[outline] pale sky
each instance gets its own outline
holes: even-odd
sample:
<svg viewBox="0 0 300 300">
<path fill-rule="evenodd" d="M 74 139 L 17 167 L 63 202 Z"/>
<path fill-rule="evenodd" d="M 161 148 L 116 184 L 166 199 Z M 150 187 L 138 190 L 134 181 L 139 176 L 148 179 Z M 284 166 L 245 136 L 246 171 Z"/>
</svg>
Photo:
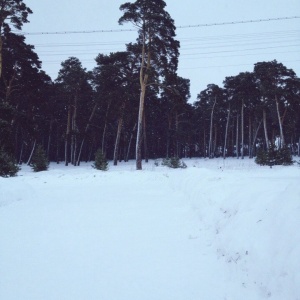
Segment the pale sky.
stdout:
<svg viewBox="0 0 300 300">
<path fill-rule="evenodd" d="M 240 24 L 184 28 L 177 28 L 177 38 L 181 44 L 178 75 L 191 80 L 191 104 L 196 100 L 197 94 L 209 84 L 214 83 L 221 86 L 226 76 L 232 76 L 242 72 L 253 70 L 254 63 L 261 61 L 270 61 L 275 59 L 295 71 L 298 77 L 300 76 L 300 18 L 287 20 Z M 116 0 L 107 1 L 103 0 L 60 0 L 54 5 L 54 0 L 23 0 L 33 10 L 33 14 L 29 16 L 30 22 L 23 27 L 23 31 L 28 33 L 45 32 L 80 31 L 129 29 L 134 29 L 130 24 L 121 26 L 117 23 L 122 14 L 119 9 L 120 5 L 128 1 Z M 294 0 L 187 0 L 183 1 L 175 0 L 165 0 L 167 5 L 166 9 L 174 20 L 177 27 L 191 25 L 219 23 L 300 16 L 300 0 Z M 36 47 L 36 51 L 43 63 L 42 67 L 51 77 L 55 79 L 63 61 L 72 56 L 78 57 L 87 70 L 92 70 L 96 65 L 94 59 L 99 53 L 108 54 L 112 52 L 125 50 L 125 43 L 134 42 L 137 36 L 137 32 L 113 32 L 103 33 L 45 35 L 26 35 L 26 41 Z"/>
</svg>

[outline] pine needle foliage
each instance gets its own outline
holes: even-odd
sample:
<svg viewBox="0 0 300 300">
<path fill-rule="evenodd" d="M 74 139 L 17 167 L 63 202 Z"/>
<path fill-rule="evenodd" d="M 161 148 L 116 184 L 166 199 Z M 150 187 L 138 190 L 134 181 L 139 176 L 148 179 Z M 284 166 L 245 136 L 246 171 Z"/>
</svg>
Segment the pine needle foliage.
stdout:
<svg viewBox="0 0 300 300">
<path fill-rule="evenodd" d="M 38 145 L 36 149 L 32 158 L 31 166 L 34 172 L 46 171 L 49 167 L 49 162 L 45 151 L 41 145 Z"/>
<path fill-rule="evenodd" d="M 20 168 L 17 164 L 14 158 L 9 154 L 2 148 L 0 148 L 0 176 L 3 177 L 11 177 L 16 176 L 17 172 L 21 169 Z"/>
<path fill-rule="evenodd" d="M 164 158 L 161 165 L 166 166 L 170 168 L 187 168 L 187 166 L 179 157 L 173 156 L 175 157 L 168 158 Z"/>
<path fill-rule="evenodd" d="M 278 150 L 274 144 L 270 145 L 269 150 L 258 149 L 257 156 L 255 162 L 260 165 L 267 165 L 271 167 L 275 165 L 283 165 L 287 166 L 293 164 L 293 161 L 290 149 L 286 146 L 283 147 L 279 149 Z"/>
<path fill-rule="evenodd" d="M 95 154 L 95 161 L 92 167 L 98 170 L 105 171 L 109 170 L 108 169 L 108 163 L 105 155 L 100 148 L 99 148 Z"/>
</svg>

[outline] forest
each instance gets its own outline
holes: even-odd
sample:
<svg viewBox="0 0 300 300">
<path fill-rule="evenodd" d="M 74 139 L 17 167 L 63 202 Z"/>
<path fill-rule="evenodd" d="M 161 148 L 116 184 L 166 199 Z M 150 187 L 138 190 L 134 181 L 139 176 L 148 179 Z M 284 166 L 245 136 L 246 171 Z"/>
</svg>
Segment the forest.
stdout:
<svg viewBox="0 0 300 300">
<path fill-rule="evenodd" d="M 99 53 L 95 60 L 95 68 L 87 71 L 77 57 L 70 57 L 61 63 L 61 67 L 56 79 L 52 80 L 42 68 L 42 64 L 33 46 L 26 43 L 26 39 L 21 30 L 23 24 L 29 21 L 32 10 L 21 0 L 0 0 L 0 152 L 9 155 L 19 164 L 30 163 L 33 154 L 39 145 L 44 149 L 49 161 L 60 163 L 78 165 L 83 161 L 94 161 L 96 151 L 100 149 L 105 156 L 116 164 L 120 161 L 137 160 L 137 169 L 142 169 L 142 160 L 170 157 L 237 157 L 242 159 L 246 156 L 255 157 L 259 149 L 267 150 L 274 144 L 278 149 L 285 147 L 294 155 L 300 156 L 300 81 L 295 72 L 276 60 L 259 62 L 254 65 L 252 72 L 241 72 L 237 75 L 224 78 L 223 88 L 211 82 L 205 90 L 200 91 L 194 102 L 190 97 L 190 79 L 180 77 L 177 71 L 180 54 L 180 45 L 176 38 L 176 29 L 174 21 L 165 9 L 165 1 L 146 1 L 138 0 L 133 3 L 124 3 L 120 8 L 123 14 L 119 21 L 120 25 L 129 22 L 133 23 L 138 29 L 136 42 L 127 44 L 125 51 L 106 54 Z M 20 30 L 17 34 L 14 29 Z"/>
</svg>

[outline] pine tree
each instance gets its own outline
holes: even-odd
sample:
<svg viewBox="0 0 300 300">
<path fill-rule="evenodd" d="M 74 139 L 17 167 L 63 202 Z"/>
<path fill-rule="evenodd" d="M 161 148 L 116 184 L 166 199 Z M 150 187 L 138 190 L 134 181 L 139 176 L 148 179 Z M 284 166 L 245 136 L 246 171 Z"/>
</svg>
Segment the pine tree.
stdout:
<svg viewBox="0 0 300 300">
<path fill-rule="evenodd" d="M 278 151 L 278 164 L 285 165 L 292 165 L 293 163 L 293 161 L 290 149 L 285 145 L 280 149 Z"/>
<path fill-rule="evenodd" d="M 175 157 L 167 158 L 163 159 L 162 164 L 164 166 L 166 166 L 170 168 L 187 168 L 187 165 L 182 161 L 181 161 L 179 157 L 173 156 Z"/>
<path fill-rule="evenodd" d="M 177 70 L 179 51 L 179 43 L 175 38 L 175 26 L 173 20 L 165 9 L 166 5 L 165 1 L 161 0 L 138 0 L 133 3 L 127 2 L 119 7 L 124 14 L 119 20 L 119 24 L 123 24 L 127 22 L 133 23 L 138 29 L 138 37 L 137 42 L 141 50 L 140 75 L 140 98 L 138 119 L 137 126 L 136 157 L 136 170 L 142 170 L 142 148 L 144 117 L 145 100 L 147 87 L 152 84 L 156 85 L 160 84 L 160 79 L 165 79 L 174 76 Z"/>
<path fill-rule="evenodd" d="M 15 159 L 2 148 L 0 148 L 0 176 L 3 177 L 11 177 L 16 176 L 17 173 L 20 169 L 15 160 Z"/>
<path fill-rule="evenodd" d="M 272 143 L 267 151 L 260 149 L 257 152 L 257 156 L 255 160 L 256 163 L 260 165 L 267 165 L 271 167 L 275 165 L 292 165 L 293 163 L 292 157 L 290 149 L 286 146 L 284 146 L 280 149 L 277 149 L 275 145 L 273 144 Z"/>
<path fill-rule="evenodd" d="M 46 171 L 49 167 L 49 162 L 46 155 L 45 151 L 41 145 L 38 145 L 36 149 L 32 158 L 31 166 L 34 172 Z"/>
<path fill-rule="evenodd" d="M 95 161 L 93 165 L 92 165 L 95 169 L 103 171 L 107 171 L 108 169 L 108 163 L 105 155 L 100 148 L 99 148 L 95 154 Z"/>
</svg>

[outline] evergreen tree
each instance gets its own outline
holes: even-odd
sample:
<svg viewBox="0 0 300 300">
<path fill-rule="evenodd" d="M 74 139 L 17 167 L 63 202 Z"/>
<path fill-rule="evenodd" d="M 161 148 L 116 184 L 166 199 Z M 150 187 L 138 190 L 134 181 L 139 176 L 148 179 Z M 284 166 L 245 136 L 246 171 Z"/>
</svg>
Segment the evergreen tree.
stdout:
<svg viewBox="0 0 300 300">
<path fill-rule="evenodd" d="M 11 177 L 15 176 L 20 169 L 17 164 L 14 158 L 9 154 L 2 148 L 0 148 L 0 176 L 3 177 Z"/>
<path fill-rule="evenodd" d="M 279 150 L 274 143 L 269 146 L 269 149 L 265 150 L 259 149 L 257 152 L 257 156 L 255 160 L 256 163 L 260 165 L 267 165 L 271 167 L 275 165 L 283 165 L 287 166 L 288 165 L 292 165 L 293 163 L 292 157 L 290 149 L 286 146 L 282 147 Z"/>
<path fill-rule="evenodd" d="M 37 172 L 44 171 L 48 170 L 49 164 L 49 162 L 47 158 L 46 153 L 42 146 L 40 145 L 38 145 L 36 149 L 32 158 L 31 164 L 30 164 L 34 172 Z"/>
<path fill-rule="evenodd" d="M 3 30 L 10 30 L 10 25 L 19 30 L 22 28 L 23 24 L 28 22 L 28 14 L 32 13 L 31 9 L 27 7 L 23 0 L 0 0 L 0 79 L 2 75 L 2 70 L 3 60 L 2 56 L 3 44 L 2 36 Z"/>
<path fill-rule="evenodd" d="M 147 86 L 153 84 L 158 85 L 161 78 L 167 78 L 174 75 L 177 70 L 179 51 L 179 42 L 175 40 L 175 28 L 174 21 L 165 10 L 166 4 L 163 0 L 138 0 L 133 3 L 128 2 L 120 6 L 120 10 L 124 12 L 123 16 L 119 19 L 119 23 L 132 22 L 138 29 L 138 37 L 137 42 L 141 48 L 140 83 L 140 95 L 139 112 L 137 126 L 136 157 L 136 166 L 137 170 L 142 170 L 142 148 L 143 128 L 145 124 L 143 121 L 144 116 L 145 100 Z"/>
<path fill-rule="evenodd" d="M 108 163 L 105 155 L 100 148 L 99 148 L 95 154 L 95 161 L 93 165 L 93 168 L 98 169 L 96 170 L 107 171 L 108 169 Z"/>
<path fill-rule="evenodd" d="M 163 159 L 162 164 L 164 166 L 166 166 L 170 168 L 187 168 L 187 166 L 179 157 L 175 156 L 174 157 L 168 158 Z"/>
</svg>

